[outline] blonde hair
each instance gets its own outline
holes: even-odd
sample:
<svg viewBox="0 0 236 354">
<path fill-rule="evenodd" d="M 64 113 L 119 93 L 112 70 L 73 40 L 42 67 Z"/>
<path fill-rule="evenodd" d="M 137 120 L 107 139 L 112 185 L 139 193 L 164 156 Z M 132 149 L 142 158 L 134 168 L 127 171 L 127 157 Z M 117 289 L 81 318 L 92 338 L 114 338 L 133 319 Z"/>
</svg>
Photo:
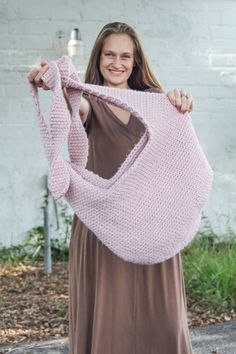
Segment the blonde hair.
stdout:
<svg viewBox="0 0 236 354">
<path fill-rule="evenodd" d="M 134 29 L 128 25 L 124 23 L 118 22 L 114 22 L 106 25 L 102 28 L 96 39 L 91 53 L 86 72 L 85 77 L 85 82 L 90 84 L 103 85 L 103 78 L 99 69 L 101 50 L 102 52 L 103 45 L 105 38 L 112 34 L 126 34 L 130 36 L 133 41 L 134 45 L 134 65 L 133 70 L 128 80 L 128 84 L 131 89 L 142 90 L 148 90 L 153 91 L 164 92 L 160 84 L 155 77 L 149 66 L 148 62 L 141 43 Z"/>
</svg>

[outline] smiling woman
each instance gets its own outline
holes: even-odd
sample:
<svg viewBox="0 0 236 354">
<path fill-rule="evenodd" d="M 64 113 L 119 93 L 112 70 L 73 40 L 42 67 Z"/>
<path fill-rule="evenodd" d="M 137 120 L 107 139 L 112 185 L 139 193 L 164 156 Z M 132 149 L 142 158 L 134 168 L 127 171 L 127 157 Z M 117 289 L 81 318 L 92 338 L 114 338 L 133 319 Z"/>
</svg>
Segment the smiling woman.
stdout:
<svg viewBox="0 0 236 354">
<path fill-rule="evenodd" d="M 73 222 L 71 245 L 70 272 L 70 292 L 71 296 L 70 327 L 70 343 L 71 353 L 138 354 L 150 353 L 161 354 L 188 354 L 192 353 L 187 321 L 186 301 L 182 269 L 181 258 L 179 254 L 161 263 L 153 265 L 140 265 L 125 261 L 118 257 L 105 246 L 75 215 Z M 120 23 L 113 23 L 105 26 L 98 35 L 92 51 L 85 78 L 86 83 L 102 85 L 124 89 L 148 90 L 163 92 L 162 88 L 150 69 L 140 42 L 135 32 L 130 26 Z M 89 160 L 86 168 L 101 176 L 108 179 L 115 174 L 129 152 L 139 140 L 145 130 L 143 124 L 129 112 L 90 96 L 84 96 L 90 106 L 86 120 L 85 126 L 89 141 Z"/>
<path fill-rule="evenodd" d="M 146 265 L 128 262 L 119 257 L 101 242 L 96 235 L 74 214 L 69 259 L 69 293 L 70 305 L 69 332 L 70 354 L 77 354 L 153 354 L 191 354 L 192 350 L 188 328 L 186 302 L 181 259 L 180 253 L 161 263 Z M 91 53 L 85 77 L 86 83 L 131 90 L 165 92 L 151 70 L 137 35 L 133 28 L 124 23 L 115 22 L 105 25 L 98 35 Z M 86 168 L 105 179 L 110 179 L 117 171 L 130 151 L 140 140 L 145 131 L 144 125 L 131 113 L 123 109 L 104 102 L 92 96 L 84 94 L 81 100 L 80 113 L 89 141 L 89 154 Z M 172 90 L 168 95 L 171 103 L 184 112 L 191 111 L 192 97 L 178 90 Z M 43 62 L 42 68 L 29 74 L 30 81 L 34 81 L 38 87 L 46 88 L 40 79 L 47 69 L 47 63 Z"/>
</svg>

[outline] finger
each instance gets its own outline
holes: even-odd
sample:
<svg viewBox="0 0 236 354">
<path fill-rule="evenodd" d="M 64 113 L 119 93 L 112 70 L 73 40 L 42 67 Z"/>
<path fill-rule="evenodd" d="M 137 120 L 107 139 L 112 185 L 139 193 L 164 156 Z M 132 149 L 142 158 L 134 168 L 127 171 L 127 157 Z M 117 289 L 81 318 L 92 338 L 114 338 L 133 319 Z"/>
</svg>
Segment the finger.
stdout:
<svg viewBox="0 0 236 354">
<path fill-rule="evenodd" d="M 40 68 L 38 67 L 33 69 L 28 73 L 27 77 L 30 82 L 33 82 L 34 81 L 36 76 L 38 75 L 39 71 Z"/>
<path fill-rule="evenodd" d="M 46 65 L 42 67 L 41 68 L 39 71 L 42 75 L 47 71 L 49 67 L 47 66 L 49 65 Z"/>
<path fill-rule="evenodd" d="M 176 104 L 175 96 L 173 91 L 169 91 L 168 90 L 167 95 L 171 103 L 174 105 Z"/>
<path fill-rule="evenodd" d="M 176 107 L 180 108 L 181 106 L 181 102 L 182 104 L 181 99 L 181 95 L 179 90 L 175 89 L 173 90 L 174 92 L 176 103 Z"/>
<path fill-rule="evenodd" d="M 41 88 L 42 86 L 42 89 L 46 90 L 50 90 L 48 86 L 47 87 L 43 81 Z"/>
<path fill-rule="evenodd" d="M 48 62 L 46 61 L 41 61 L 40 65 L 43 67 L 43 66 L 48 65 Z"/>
<path fill-rule="evenodd" d="M 190 105 L 189 112 L 193 111 L 194 103 L 193 99 Z"/>
<path fill-rule="evenodd" d="M 40 87 L 44 89 L 45 90 L 49 90 L 49 89 L 45 84 L 42 79 L 42 75 L 48 70 L 48 66 L 46 66 L 42 67 L 39 71 L 37 76 L 36 76 L 34 81 L 35 81 L 37 87 Z"/>
<path fill-rule="evenodd" d="M 42 87 L 43 83 L 42 78 L 41 80 L 42 75 L 40 71 L 35 78 L 34 80 L 37 87 Z"/>
<path fill-rule="evenodd" d="M 181 89 L 180 92 L 181 96 L 187 96 L 187 94 L 185 90 Z"/>
<path fill-rule="evenodd" d="M 186 96 L 182 96 L 181 99 L 181 104 L 180 111 L 182 112 L 186 112 L 187 110 L 187 100 Z"/>
<path fill-rule="evenodd" d="M 187 94 L 187 110 L 189 110 L 191 106 L 192 100 L 193 102 L 193 97 L 191 93 L 189 94 Z"/>
<path fill-rule="evenodd" d="M 188 94 L 185 90 L 181 89 L 180 91 L 181 95 L 181 102 L 182 100 L 181 111 L 183 111 L 181 112 L 190 111 L 191 101 L 192 103 L 193 98 L 192 93 Z"/>
</svg>

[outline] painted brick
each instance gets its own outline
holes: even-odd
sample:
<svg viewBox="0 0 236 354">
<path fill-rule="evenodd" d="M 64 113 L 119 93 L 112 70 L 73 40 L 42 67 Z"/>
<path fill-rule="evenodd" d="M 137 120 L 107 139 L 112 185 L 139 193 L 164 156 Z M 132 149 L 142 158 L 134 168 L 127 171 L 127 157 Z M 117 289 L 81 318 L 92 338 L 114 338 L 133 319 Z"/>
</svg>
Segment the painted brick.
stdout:
<svg viewBox="0 0 236 354">
<path fill-rule="evenodd" d="M 190 31 L 191 38 L 198 38 L 205 39 L 209 39 L 210 35 L 209 26 L 207 25 L 196 25 L 192 24 L 191 27 L 191 33 Z"/>
<path fill-rule="evenodd" d="M 0 83 L 3 84 L 3 83 L 7 85 L 8 84 L 13 84 L 18 83 L 22 84 L 22 82 L 24 79 L 27 72 L 28 71 L 23 72 L 19 70 L 15 70 L 15 71 L 9 68 L 4 70 L 0 70 Z"/>
<path fill-rule="evenodd" d="M 19 36 L 13 35 L 14 36 L 8 35 L 0 35 L 0 50 L 9 50 L 7 51 L 14 50 L 18 50 L 19 48 L 20 39 Z"/>
<path fill-rule="evenodd" d="M 165 81 L 169 84 L 176 82 L 179 85 L 187 85 L 192 82 L 196 82 L 196 72 L 191 68 L 177 68 L 179 69 L 173 68 L 167 68 L 163 74 L 163 77 Z"/>
<path fill-rule="evenodd" d="M 213 25 L 217 25 L 221 23 L 221 11 L 215 11 L 214 8 L 214 4 L 211 5 L 213 6 L 206 11 L 189 11 L 186 14 L 191 24 L 198 25 L 209 25 L 207 26 Z"/>
<path fill-rule="evenodd" d="M 216 52 L 221 53 L 227 52 L 230 53 L 234 53 L 236 48 L 235 43 L 235 39 L 229 39 L 225 38 L 227 39 L 216 40 L 212 41 L 211 42 L 213 46 L 216 50 Z"/>
<path fill-rule="evenodd" d="M 47 18 L 48 19 L 53 15 L 50 11 L 49 2 L 47 1 L 33 0 L 35 1 L 27 0 L 19 0 L 15 2 L 17 3 L 14 7 L 13 14 L 15 14 L 17 19 L 43 19 Z M 9 12 L 13 11 L 10 9 L 10 3 L 9 5 Z M 62 1 L 64 0 L 60 0 L 60 3 L 64 2 Z M 62 7 L 62 13 L 64 9 Z M 12 1 L 11 4 L 12 6 Z"/>
<path fill-rule="evenodd" d="M 64 20 L 72 21 L 76 21 L 79 23 L 82 19 L 82 15 L 80 14 L 84 13 L 84 5 L 83 7 L 83 11 L 81 12 L 80 6 L 76 5 L 78 6 L 71 7 L 70 2 L 65 1 L 61 1 L 61 2 L 60 6 L 55 6 L 55 2 L 50 2 L 49 4 L 48 13 L 50 14 L 50 18 L 54 20 L 61 20 L 66 21 Z M 98 20 L 99 18 L 99 13 L 101 13 L 104 9 L 104 12 L 106 12 L 105 8 L 106 6 L 102 7 L 100 3 L 97 3 L 95 12 L 95 14 L 98 9 Z M 88 2 L 87 7 L 85 2 L 85 8 L 89 8 L 90 6 L 90 13 L 85 13 L 87 14 L 87 18 L 89 19 L 94 16 L 93 15 L 94 11 L 91 11 L 91 3 Z"/>
<path fill-rule="evenodd" d="M 224 1 L 218 0 L 206 0 L 208 1 L 203 1 L 207 3 L 207 8 L 209 11 L 213 9 L 216 11 L 218 11 L 221 13 L 225 11 L 228 12 L 234 12 L 235 10 L 235 1 L 233 0 L 222 0 Z"/>
<path fill-rule="evenodd" d="M 7 19 L 10 20 L 15 19 L 13 20 L 18 20 L 19 18 L 19 5 L 20 7 L 19 1 L 12 0 L 8 0 L 7 3 L 8 3 L 7 10 Z"/>
<path fill-rule="evenodd" d="M 9 34 L 14 35 L 45 35 L 55 33 L 59 30 L 65 31 L 69 32 L 73 23 L 72 21 L 72 25 L 70 22 L 63 20 L 54 20 L 39 19 L 35 20 L 29 19 L 30 20 L 23 19 L 25 20 L 20 20 L 16 22 L 15 20 L 10 20 L 9 23 Z"/>
<path fill-rule="evenodd" d="M 220 86 L 212 87 L 210 86 L 208 87 L 209 97 L 220 98 L 224 97 L 227 98 L 235 98 L 236 96 L 236 86 L 234 89 L 230 90 L 228 87 Z"/>
<path fill-rule="evenodd" d="M 26 35 L 20 37 L 20 44 L 19 49 L 23 51 L 28 50 L 26 51 L 38 50 L 36 51 L 52 49 L 53 44 L 53 40 L 52 35 L 38 35 L 37 37 L 33 35 Z"/>
<path fill-rule="evenodd" d="M 209 97 L 209 87 L 208 87 L 204 85 L 186 85 L 185 88 L 185 90 L 189 92 L 193 95 L 194 99 L 200 98 L 204 98 Z"/>
<path fill-rule="evenodd" d="M 225 67 L 223 71 L 222 69 L 218 71 L 221 79 L 222 84 L 226 87 L 231 90 L 233 89 L 234 91 L 236 84 L 236 70 L 231 68 L 229 69 L 231 70 L 226 70 L 226 68 Z"/>
<path fill-rule="evenodd" d="M 9 60 L 7 51 L 4 51 L 0 50 L 0 67 L 3 66 L 7 66 L 9 64 Z"/>
<path fill-rule="evenodd" d="M 211 112 L 217 112 L 221 113 L 221 112 L 226 114 L 228 113 L 235 112 L 236 110 L 236 103 L 234 98 L 230 99 L 231 98 L 224 98 L 224 99 L 205 97 L 207 98 L 203 98 L 200 100 L 198 100 L 198 111 Z"/>
<path fill-rule="evenodd" d="M 16 107 L 15 110 L 10 110 L 4 113 L 3 117 L 4 117 L 2 124 L 5 126 L 7 126 L 12 127 L 9 129 L 19 129 L 19 126 L 21 130 L 23 126 L 30 126 L 35 125 L 35 121 L 32 112 L 24 112 L 19 114 L 18 112 L 21 112 L 21 108 L 22 106 L 21 105 L 18 111 Z M 15 100 L 14 104 L 18 105 L 17 104 L 16 102 L 20 101 L 19 100 Z"/>
<path fill-rule="evenodd" d="M 92 4 L 89 2 L 85 2 L 83 8 L 80 8 L 79 14 L 82 21 L 87 21 L 85 20 L 94 21 L 102 21 L 106 22 L 105 19 L 110 17 L 109 16 L 111 11 L 111 4 L 106 2 L 106 5 L 102 6 L 100 2 L 95 2 L 94 0 Z"/>
<path fill-rule="evenodd" d="M 215 39 L 235 39 L 236 35 L 236 28 L 235 26 L 221 25 L 216 25 L 214 26 L 210 26 L 209 30 L 210 34 L 210 38 Z"/>
<path fill-rule="evenodd" d="M 8 23 L 6 19 L 1 18 L 0 21 L 0 33 L 1 35 L 5 35 L 8 34 Z"/>
<path fill-rule="evenodd" d="M 200 71 L 200 68 L 197 72 L 196 78 L 195 82 L 198 84 L 209 85 L 213 86 L 217 86 L 220 84 L 221 80 L 220 74 L 217 72 L 213 70 L 210 70 L 206 68 L 202 68 Z"/>
<path fill-rule="evenodd" d="M 211 54 L 210 57 L 210 63 L 212 66 L 231 67 L 236 67 L 236 54 L 228 53 L 224 53 L 226 54 Z"/>
<path fill-rule="evenodd" d="M 37 51 L 31 51 L 27 52 L 23 51 L 13 51 L 9 52 L 9 64 L 12 65 L 23 65 L 27 66 L 28 65 L 35 64 L 36 62 L 40 62 L 43 55 L 43 52 Z"/>
<path fill-rule="evenodd" d="M 5 1 L 1 1 L 0 4 L 0 19 L 6 19 L 7 17 L 7 2 Z"/>
<path fill-rule="evenodd" d="M 0 98 L 1 98 L 5 97 L 5 86 L 3 86 L 3 83 L 0 87 Z"/>
<path fill-rule="evenodd" d="M 4 96 L 8 98 L 16 98 L 29 97 L 29 90 L 27 86 L 25 85 L 20 84 L 16 85 L 17 84 L 14 84 L 10 85 L 5 85 Z"/>
<path fill-rule="evenodd" d="M 236 14 L 235 5 L 231 8 L 233 9 L 225 9 L 225 7 L 222 7 L 221 14 L 221 19 L 220 24 L 225 25 L 230 25 L 235 26 L 235 20 Z"/>
</svg>

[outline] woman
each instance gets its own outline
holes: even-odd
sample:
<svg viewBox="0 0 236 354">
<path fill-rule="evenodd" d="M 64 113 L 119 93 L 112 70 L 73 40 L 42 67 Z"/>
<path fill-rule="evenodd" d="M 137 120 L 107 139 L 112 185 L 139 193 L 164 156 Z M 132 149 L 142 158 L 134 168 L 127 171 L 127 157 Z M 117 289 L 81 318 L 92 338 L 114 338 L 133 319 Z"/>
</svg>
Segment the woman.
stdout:
<svg viewBox="0 0 236 354">
<path fill-rule="evenodd" d="M 69 274 L 70 322 L 69 338 L 70 354 L 188 354 L 192 353 L 187 320 L 186 301 L 180 253 L 162 263 L 151 265 L 140 265 L 124 261 L 113 253 L 74 215 L 70 248 Z M 127 89 L 163 91 L 150 69 L 137 35 L 131 27 L 123 23 L 115 22 L 103 27 L 94 44 L 85 77 L 85 82 L 95 84 Z M 108 179 L 113 176 L 129 152 L 139 140 L 144 131 L 144 125 L 127 111 L 84 95 L 81 101 L 80 114 L 89 139 L 89 155 L 87 168 L 97 174 Z M 183 112 L 191 111 L 193 103 L 192 96 L 175 89 L 167 93 L 171 103 Z M 42 62 L 40 68 L 32 70 L 28 77 L 30 81 L 34 81 L 39 88 L 48 89 L 40 79 L 48 67 L 47 62 Z"/>
</svg>

